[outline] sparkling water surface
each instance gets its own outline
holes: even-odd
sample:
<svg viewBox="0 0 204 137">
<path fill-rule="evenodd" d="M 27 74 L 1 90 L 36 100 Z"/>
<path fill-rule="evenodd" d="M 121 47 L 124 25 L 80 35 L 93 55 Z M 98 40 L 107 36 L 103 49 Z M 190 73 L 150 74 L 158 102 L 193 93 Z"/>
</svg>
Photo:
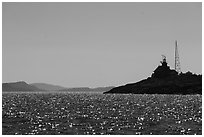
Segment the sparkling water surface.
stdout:
<svg viewBox="0 0 204 137">
<path fill-rule="evenodd" d="M 2 93 L 2 134 L 19 134 L 23 135 L 28 134 L 39 134 L 43 135 L 56 134 L 66 135 L 68 134 L 77 135 L 89 134 L 93 135 L 110 134 L 116 135 L 120 134 L 133 135 L 143 135 L 155 134 L 159 135 L 170 134 L 202 134 L 202 95 L 130 95 L 114 94 L 86 93 L 42 93 Z"/>
</svg>

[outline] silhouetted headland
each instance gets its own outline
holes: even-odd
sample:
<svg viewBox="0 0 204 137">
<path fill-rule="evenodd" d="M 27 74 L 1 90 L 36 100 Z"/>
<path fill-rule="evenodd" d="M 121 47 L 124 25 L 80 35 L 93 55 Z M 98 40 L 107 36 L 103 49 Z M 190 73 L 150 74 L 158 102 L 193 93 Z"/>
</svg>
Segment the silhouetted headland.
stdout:
<svg viewBox="0 0 204 137">
<path fill-rule="evenodd" d="M 163 61 L 161 61 L 161 65 L 156 68 L 153 72 L 151 76 L 146 79 L 140 81 L 136 83 L 133 83 L 113 88 L 109 91 L 103 93 L 105 94 L 110 93 L 135 94 L 202 94 L 202 75 L 200 75 L 192 74 L 191 72 L 183 73 L 178 74 L 178 72 L 174 70 L 170 69 L 171 68 L 167 65 L 166 58 L 163 58 Z"/>
</svg>

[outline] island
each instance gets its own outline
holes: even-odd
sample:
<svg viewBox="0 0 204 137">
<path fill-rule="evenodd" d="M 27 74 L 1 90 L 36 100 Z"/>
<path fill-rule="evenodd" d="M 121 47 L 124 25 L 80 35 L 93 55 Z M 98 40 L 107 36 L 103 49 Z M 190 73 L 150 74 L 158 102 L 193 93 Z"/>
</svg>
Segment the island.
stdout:
<svg viewBox="0 0 204 137">
<path fill-rule="evenodd" d="M 202 75 L 193 74 L 192 72 L 180 73 L 179 74 L 176 70 L 170 69 L 170 68 L 167 64 L 166 58 L 165 55 L 161 62 L 161 66 L 160 64 L 153 72 L 151 76 L 146 79 L 139 81 L 139 82 L 127 84 L 122 86 L 116 87 L 108 91 L 104 92 L 104 94 L 114 93 L 114 94 L 118 93 L 119 94 L 183 94 L 181 95 L 190 94 L 202 94 Z"/>
</svg>

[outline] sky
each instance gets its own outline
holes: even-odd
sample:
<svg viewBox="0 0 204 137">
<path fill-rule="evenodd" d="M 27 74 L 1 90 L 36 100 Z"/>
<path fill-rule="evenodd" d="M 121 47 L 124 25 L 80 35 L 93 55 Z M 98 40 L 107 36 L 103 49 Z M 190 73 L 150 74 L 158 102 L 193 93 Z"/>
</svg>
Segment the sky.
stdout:
<svg viewBox="0 0 204 137">
<path fill-rule="evenodd" d="M 161 55 L 165 55 L 169 66 L 174 70 L 174 60 L 175 40 L 178 40 L 178 48 L 181 67 L 182 72 L 190 71 L 197 74 L 202 74 L 202 4 L 189 2 L 185 3 L 140 3 L 136 2 L 132 3 L 35 3 L 4 3 L 2 7 L 2 82 L 9 82 L 24 81 L 28 83 L 46 83 L 70 87 L 88 87 L 111 86 L 117 86 L 136 82 L 145 78 L 149 77 L 159 64 L 162 58 Z"/>
</svg>

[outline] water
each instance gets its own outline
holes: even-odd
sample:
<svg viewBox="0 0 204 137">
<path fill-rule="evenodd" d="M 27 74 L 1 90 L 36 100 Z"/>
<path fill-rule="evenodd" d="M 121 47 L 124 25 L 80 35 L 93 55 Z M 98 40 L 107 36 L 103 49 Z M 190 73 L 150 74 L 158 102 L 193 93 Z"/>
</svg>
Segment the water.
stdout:
<svg viewBox="0 0 204 137">
<path fill-rule="evenodd" d="M 202 107 L 201 109 L 202 99 L 201 95 L 112 95 L 114 94 L 108 95 L 89 93 L 3 93 L 2 98 L 2 133 L 5 134 L 48 134 L 74 134 L 72 135 L 79 134 L 81 135 L 86 134 L 97 135 L 106 134 L 104 135 L 111 134 L 115 135 L 122 134 L 131 135 L 135 134 L 139 135 L 160 134 L 158 135 L 173 134 L 202 134 Z"/>
</svg>

